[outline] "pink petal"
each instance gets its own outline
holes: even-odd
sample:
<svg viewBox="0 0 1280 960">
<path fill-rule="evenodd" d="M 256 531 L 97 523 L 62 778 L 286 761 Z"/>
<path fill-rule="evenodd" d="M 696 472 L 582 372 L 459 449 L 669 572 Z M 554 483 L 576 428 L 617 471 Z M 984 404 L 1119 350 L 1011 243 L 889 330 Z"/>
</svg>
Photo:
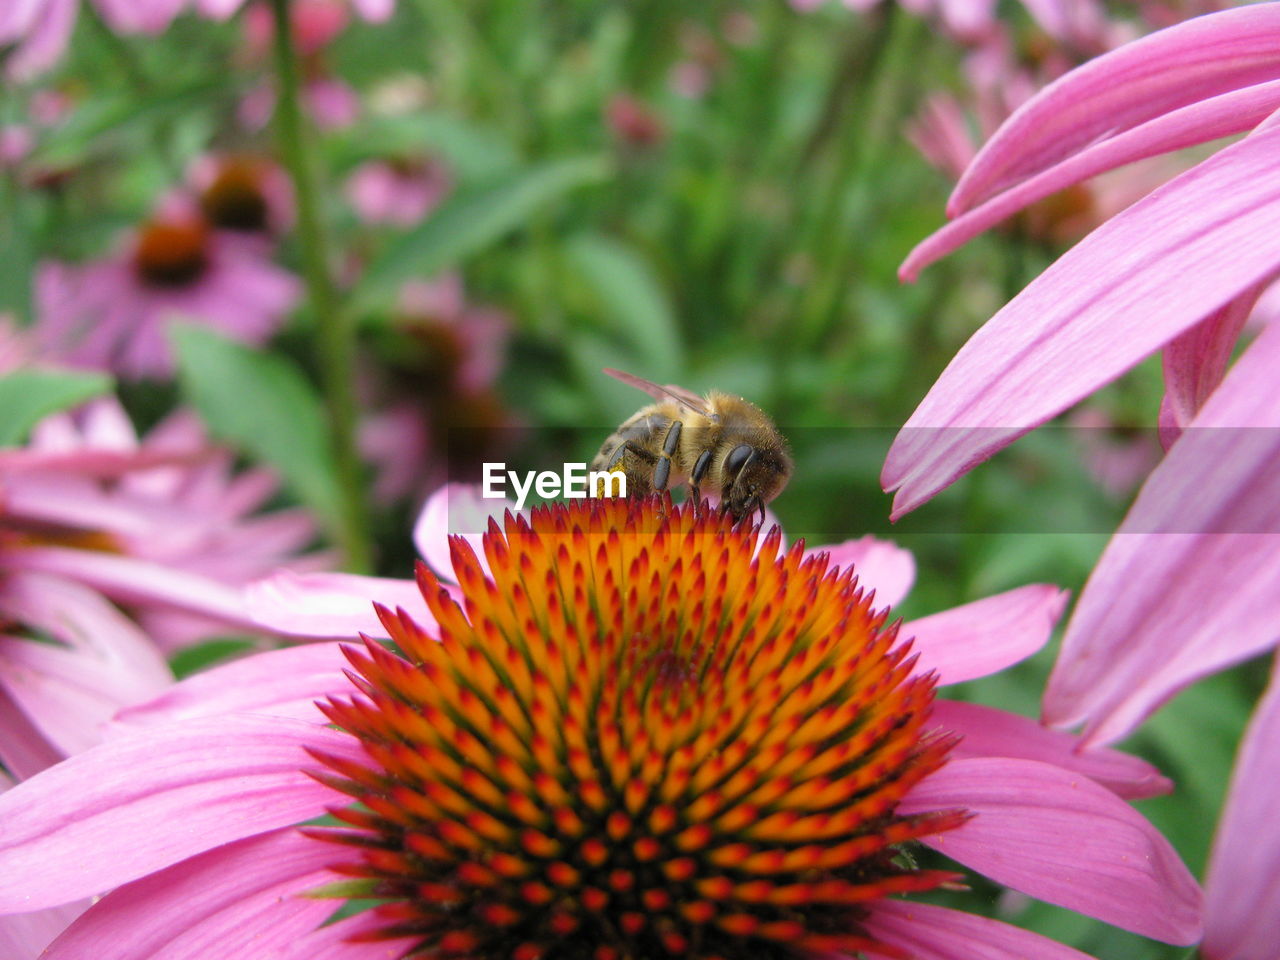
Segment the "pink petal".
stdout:
<svg viewBox="0 0 1280 960">
<path fill-rule="evenodd" d="M 386 632 L 377 617 L 373 603 L 381 603 L 392 609 L 403 606 L 420 625 L 431 626 L 434 621 L 414 581 L 341 574 L 308 573 L 300 574 L 285 570 L 248 585 L 244 592 L 244 604 L 251 618 L 259 625 L 289 636 L 353 638 L 362 633 L 385 638 Z"/>
<path fill-rule="evenodd" d="M 376 934 L 386 927 L 386 922 L 379 918 L 375 910 L 367 910 L 316 930 L 271 955 L 269 960 L 400 960 L 420 938 L 407 938 L 395 940 L 360 940 L 355 938 Z"/>
<path fill-rule="evenodd" d="M 15 703 L 4 687 L 0 684 L 0 761 L 8 771 L 20 778 L 27 778 L 59 762 L 65 756 Z"/>
<path fill-rule="evenodd" d="M 394 10 L 395 0 L 352 0 L 352 4 L 360 15 L 368 21 L 377 22 L 383 21 L 389 18 Z"/>
<path fill-rule="evenodd" d="M 1089 742 L 1115 742 L 1187 683 L 1275 645 L 1280 612 L 1280 428 L 1280 393 L 1275 388 L 1280 362 L 1280 327 L 1268 327 L 1242 356 L 1193 423 L 1147 480 L 1135 503 L 1093 571 L 1070 622 L 1044 698 L 1044 718 L 1055 727 L 1085 722 Z"/>
<path fill-rule="evenodd" d="M 211 617 L 231 625 L 252 627 L 239 591 L 223 584 L 173 567 L 125 556 L 59 547 L 30 547 L 22 550 L 22 564 L 25 569 L 61 575 L 94 587 L 113 599 L 128 603 L 154 603 Z"/>
<path fill-rule="evenodd" d="M 950 253 L 979 234 L 1022 209 L 1069 186 L 1128 163 L 1252 129 L 1280 106 L 1280 80 L 1224 94 L 1184 107 L 1089 146 L 995 196 L 963 214 L 927 238 L 911 251 L 898 272 L 903 281 L 913 281 L 924 267 Z"/>
<path fill-rule="evenodd" d="M 875 590 L 876 607 L 895 606 L 905 598 L 914 582 L 916 570 L 914 558 L 911 552 L 891 542 L 868 536 L 818 548 L 807 552 L 828 554 L 831 564 L 843 568 L 854 566 L 859 584 L 864 590 Z"/>
<path fill-rule="evenodd" d="M 955 759 L 916 786 L 898 808 L 902 814 L 963 807 L 976 815 L 961 827 L 923 841 L 930 846 L 1002 884 L 1137 933 L 1180 946 L 1196 942 L 1201 934 L 1201 893 L 1192 876 L 1164 837 L 1131 806 L 1091 780 L 1038 761 L 996 758 Z"/>
<path fill-rule="evenodd" d="M 966 912 L 921 903 L 887 900 L 875 901 L 863 925 L 874 938 L 890 946 L 901 948 L 914 960 L 1093 960 L 1085 954 L 1034 933 L 997 921 Z"/>
<path fill-rule="evenodd" d="M 963 738 L 950 755 L 956 759 L 979 757 L 1004 757 L 1045 762 L 1086 776 L 1123 798 L 1134 799 L 1169 793 L 1174 784 L 1151 765 L 1140 758 L 1107 748 L 1081 750 L 1079 738 L 1063 732 L 1050 730 L 1027 718 L 990 707 L 952 700 L 936 700 L 931 719 L 948 731 L 961 734 Z"/>
<path fill-rule="evenodd" d="M 1160 439 L 1167 451 L 1186 426 L 1190 424 L 1209 396 L 1222 380 L 1241 332 L 1258 299 L 1269 282 L 1265 282 L 1228 301 L 1225 305 L 1173 340 L 1166 346 L 1162 357 L 1166 389 L 1160 413 Z"/>
<path fill-rule="evenodd" d="M 986 144 L 957 185 L 948 206 L 948 214 L 958 213 L 1109 134 L 1125 130 L 1173 110 L 1229 91 L 1280 78 L 1280 9 L 1268 3 L 1196 18 L 1124 45 L 1091 61 L 1055 81 L 1015 112 Z"/>
<path fill-rule="evenodd" d="M 442 487 L 429 497 L 415 525 L 414 540 L 420 555 L 437 576 L 453 581 L 451 554 L 447 538 L 451 535 L 461 535 L 471 545 L 487 576 L 490 572 L 481 539 L 491 517 L 501 523 L 505 511 L 518 512 L 514 503 L 502 498 L 484 498 L 478 485 L 451 483 Z"/>
<path fill-rule="evenodd" d="M 41 960 L 81 960 L 86 957 L 109 956 L 114 960 L 202 960 L 213 957 L 260 957 L 313 931 L 335 911 L 335 901 L 304 896 L 307 890 L 341 879 L 326 867 L 344 856 L 340 847 L 303 836 L 290 827 L 242 839 L 198 855 L 116 889 L 93 906 L 53 944 Z"/>
<path fill-rule="evenodd" d="M 1032 584 L 902 624 L 902 637 L 914 637 L 913 651 L 919 655 L 918 671 L 937 671 L 940 684 L 956 683 L 995 673 L 1036 653 L 1048 640 L 1057 621 L 1065 607 L 1069 593 L 1051 585 Z"/>
<path fill-rule="evenodd" d="M 351 693 L 354 689 L 343 671 L 350 665 L 337 643 L 314 643 L 257 654 L 192 675 L 152 701 L 120 711 L 114 720 L 123 728 L 168 724 L 231 713 L 250 713 L 288 717 L 323 724 L 328 722 L 314 706 L 314 701 L 335 694 Z"/>
<path fill-rule="evenodd" d="M 318 816 L 341 796 L 302 772 L 317 766 L 304 747 L 358 756 L 353 737 L 317 725 L 285 718 L 234 715 L 145 730 L 138 735 L 115 738 L 44 771 L 0 796 L 0 875 L 21 877 L 23 882 L 0 888 L 0 912 L 30 911 L 91 895 L 143 876 L 221 844 Z"/>
<path fill-rule="evenodd" d="M 43 960 L 50 955 L 41 952 L 89 906 L 88 899 L 35 912 L 0 917 L 0 956 L 8 960 L 35 960 L 39 957 Z"/>
<path fill-rule="evenodd" d="M 1107 222 L 1062 257 L 982 327 L 957 354 L 895 440 L 881 476 L 886 489 L 896 490 L 894 517 L 915 508 L 980 461 L 1106 383 L 1240 293 L 1269 276 L 1280 263 L 1280 232 L 1273 229 L 1280 212 L 1280 128 L 1255 134 L 1223 150 Z"/>
<path fill-rule="evenodd" d="M 1206 883 L 1206 933 L 1201 953 L 1208 960 L 1269 960 L 1275 956 L 1280 936 L 1280 833 L 1275 826 L 1276 809 L 1280 804 L 1280 670 L 1275 670 L 1270 687 L 1258 705 L 1242 741 L 1209 864 Z"/>
</svg>

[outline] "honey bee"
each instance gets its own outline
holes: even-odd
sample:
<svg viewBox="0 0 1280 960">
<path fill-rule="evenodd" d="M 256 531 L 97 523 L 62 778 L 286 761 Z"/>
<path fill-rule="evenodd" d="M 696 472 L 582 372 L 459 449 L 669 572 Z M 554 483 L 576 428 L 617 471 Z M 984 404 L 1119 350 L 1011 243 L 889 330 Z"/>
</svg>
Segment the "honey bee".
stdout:
<svg viewBox="0 0 1280 960">
<path fill-rule="evenodd" d="M 765 412 L 744 399 L 714 390 L 704 398 L 675 385 L 660 385 L 611 368 L 603 372 L 646 393 L 658 401 L 639 410 L 607 438 L 589 467 L 593 471 L 623 471 L 629 496 L 641 496 L 687 482 L 693 502 L 698 503 L 704 490 L 718 494 L 732 516 L 738 520 L 758 510 L 763 519 L 765 505 L 782 492 L 794 468 L 784 439 Z"/>
</svg>

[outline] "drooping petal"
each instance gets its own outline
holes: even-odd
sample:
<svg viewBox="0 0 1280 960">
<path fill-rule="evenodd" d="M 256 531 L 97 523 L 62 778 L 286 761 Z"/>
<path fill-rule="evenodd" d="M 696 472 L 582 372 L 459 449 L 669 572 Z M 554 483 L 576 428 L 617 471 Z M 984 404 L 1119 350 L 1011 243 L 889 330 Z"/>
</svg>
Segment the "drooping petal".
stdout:
<svg viewBox="0 0 1280 960">
<path fill-rule="evenodd" d="M 15 703 L 1 683 L 0 685 L 0 763 L 18 778 L 27 778 L 60 761 L 64 755 Z"/>
<path fill-rule="evenodd" d="M 22 568 L 59 575 L 93 586 L 111 598 L 127 603 L 155 603 L 211 617 L 229 624 L 251 628 L 255 626 L 247 614 L 239 591 L 227 585 L 165 565 L 128 556 L 62 547 L 42 546 L 23 548 L 20 560 Z"/>
<path fill-rule="evenodd" d="M 860 586 L 865 590 L 875 590 L 876 606 L 895 606 L 905 598 L 914 582 L 916 570 L 914 556 L 908 551 L 891 542 L 868 536 L 823 547 L 808 552 L 822 552 L 828 554 L 831 564 L 843 567 L 854 566 Z"/>
<path fill-rule="evenodd" d="M 1195 943 L 1201 935 L 1201 894 L 1196 882 L 1165 838 L 1131 806 L 1090 779 L 1038 761 L 996 758 L 955 759 L 914 787 L 898 810 L 903 813 L 963 807 L 976 815 L 959 828 L 922 840 L 928 845 L 1000 883 L 1042 899 L 1161 941 L 1182 945 Z"/>
<path fill-rule="evenodd" d="M 236 715 L 145 730 L 145 735 L 115 738 L 44 771 L 0 796 L 0 874 L 23 880 L 0 889 L 0 912 L 23 912 L 63 903 L 112 888 L 224 843 L 317 816 L 340 796 L 302 772 L 316 766 L 304 747 L 318 748 L 340 755 L 360 755 L 352 737 L 314 724 L 285 718 Z M 183 825 L 181 830 L 155 829 L 165 823 Z"/>
<path fill-rule="evenodd" d="M 902 949 L 914 960 L 1093 960 L 1085 954 L 1026 930 L 973 914 L 926 904 L 885 899 L 876 902 L 864 924 L 873 937 L 890 946 Z"/>
<path fill-rule="evenodd" d="M 265 652 L 194 674 L 155 699 L 119 712 L 109 732 L 119 733 L 139 725 L 171 724 L 197 718 L 244 712 L 287 717 L 323 724 L 328 722 L 316 708 L 313 702 L 333 694 L 352 692 L 350 682 L 343 672 L 348 663 L 338 643 L 314 643 Z"/>
<path fill-rule="evenodd" d="M 1274 956 L 1280 939 L 1280 832 L 1275 829 L 1276 810 L 1280 803 L 1280 669 L 1274 669 L 1270 687 L 1258 704 L 1241 744 L 1209 864 L 1206 883 L 1206 935 L 1200 951 L 1207 960 L 1268 960 Z"/>
<path fill-rule="evenodd" d="M 1233 144 L 1107 222 L 1062 257 L 982 327 L 956 355 L 894 441 L 881 476 L 885 489 L 896 490 L 893 516 L 900 516 L 928 499 L 974 465 L 1106 383 L 1240 293 L 1265 279 L 1280 266 L 1280 232 L 1272 229 L 1280 213 L 1280 129 L 1270 129 Z"/>
<path fill-rule="evenodd" d="M 1165 348 L 1162 358 L 1166 390 L 1160 413 L 1160 440 L 1166 451 L 1194 418 L 1223 377 L 1241 332 L 1259 297 L 1269 283 L 1265 282 L 1234 298 L 1191 328 L 1171 341 Z"/>
<path fill-rule="evenodd" d="M 1259 4 L 1189 20 L 1122 46 L 1087 63 L 1055 81 L 1015 112 L 984 146 L 957 185 L 947 207 L 950 215 L 960 213 L 1004 188 L 1043 169 L 1100 138 L 1130 128 L 1165 113 L 1233 90 L 1280 78 L 1280 9 L 1273 4 Z"/>
<path fill-rule="evenodd" d="M 338 854 L 334 847 L 303 836 L 290 827 L 239 840 L 198 855 L 116 889 L 93 906 L 52 944 L 41 960 L 81 960 L 86 957 L 108 956 L 115 960 L 203 960 L 210 957 L 260 957 L 311 932 L 335 911 L 335 901 L 304 896 L 307 891 L 341 878 L 328 869 Z"/>
<path fill-rule="evenodd" d="M 1280 392 L 1274 388 L 1280 364 L 1280 328 L 1268 327 L 1241 357 L 1197 417 L 1150 477 L 1093 571 L 1071 619 L 1044 698 L 1044 717 L 1054 727 L 1085 723 L 1088 742 L 1118 741 L 1185 684 L 1275 645 L 1280 614 L 1280 440 Z"/>
<path fill-rule="evenodd" d="M 298 573 L 282 571 L 250 584 L 244 589 L 244 604 L 251 618 L 258 624 L 280 633 L 293 636 L 354 638 L 362 633 L 384 638 L 386 633 L 374 610 L 373 603 L 380 603 L 392 609 L 403 606 L 419 622 L 429 624 L 434 622 L 414 581 L 331 573 Z"/>
<path fill-rule="evenodd" d="M 961 734 L 963 738 L 950 755 L 957 759 L 976 757 L 1005 757 L 1040 761 L 1083 774 L 1123 798 L 1134 799 L 1169 793 L 1173 788 L 1173 783 L 1145 760 L 1110 748 L 1080 749 L 1080 739 L 1067 733 L 1048 729 L 1028 718 L 991 707 L 951 700 L 939 700 L 934 703 L 933 719 L 946 730 Z"/>
<path fill-rule="evenodd" d="M 941 684 L 957 683 L 997 672 L 1034 654 L 1047 642 L 1058 619 L 1064 610 L 1069 593 L 1051 585 L 1034 583 L 902 624 L 901 636 L 914 638 L 913 651 L 919 655 L 918 671 L 935 670 Z"/>
<path fill-rule="evenodd" d="M 89 901 L 85 900 L 28 913 L 0 917 L 0 955 L 7 960 L 36 960 L 48 956 L 41 952 L 89 906 Z"/>
<path fill-rule="evenodd" d="M 461 535 L 472 547 L 488 576 L 490 572 L 482 543 L 482 534 L 486 531 L 490 517 L 501 519 L 504 511 L 519 512 L 513 502 L 502 499 L 489 499 L 481 496 L 481 488 L 471 484 L 450 483 L 442 487 L 429 497 L 420 514 L 414 528 L 414 541 L 420 556 L 436 574 L 452 581 L 453 577 L 448 539 L 449 535 Z"/>
<path fill-rule="evenodd" d="M 1273 81 L 1220 95 L 1182 108 L 1091 145 L 968 210 L 921 242 L 908 256 L 898 271 L 902 281 L 913 281 L 924 268 L 1020 210 L 1074 184 L 1120 166 L 1149 157 L 1252 129 L 1280 106 L 1280 81 Z"/>
</svg>

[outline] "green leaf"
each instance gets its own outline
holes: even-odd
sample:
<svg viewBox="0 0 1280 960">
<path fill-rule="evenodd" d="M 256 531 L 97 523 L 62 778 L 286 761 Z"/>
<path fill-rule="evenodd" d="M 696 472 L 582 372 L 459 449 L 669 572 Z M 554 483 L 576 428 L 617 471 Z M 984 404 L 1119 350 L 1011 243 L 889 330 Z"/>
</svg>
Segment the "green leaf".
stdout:
<svg viewBox="0 0 1280 960">
<path fill-rule="evenodd" d="M 599 302 L 607 327 L 632 345 L 636 356 L 649 366 L 644 375 L 661 380 L 676 375 L 680 364 L 680 336 L 671 303 L 657 276 L 639 253 L 621 242 L 596 234 L 582 234 L 569 243 L 568 252 L 570 262 L 590 288 Z"/>
<path fill-rule="evenodd" d="M 464 183 L 490 181 L 515 169 L 518 163 L 518 156 L 510 140 L 501 132 L 444 112 L 431 112 L 421 115 L 386 117 L 376 117 L 354 129 L 345 139 L 333 147 L 333 165 L 340 170 L 365 161 L 399 155 L 436 155 L 444 161 L 453 177 Z"/>
<path fill-rule="evenodd" d="M 109 392 L 113 387 L 113 379 L 103 374 L 79 372 L 28 369 L 16 371 L 0 378 L 0 446 L 13 446 L 23 441 L 32 427 L 44 417 L 76 405 L 96 396 Z"/>
<path fill-rule="evenodd" d="M 460 193 L 427 220 L 394 243 L 379 259 L 372 263 L 353 295 L 351 308 L 360 313 L 390 301 L 401 284 L 415 277 L 428 278 L 462 261 L 524 225 L 536 211 L 570 189 L 604 178 L 607 169 L 599 157 L 586 157 L 554 162 L 520 171 L 501 181 Z"/>
<path fill-rule="evenodd" d="M 300 370 L 285 357 L 261 352 L 225 339 L 201 327 L 175 323 L 170 332 L 178 357 L 182 391 L 205 419 L 214 434 L 275 467 L 301 499 L 331 524 L 339 515 L 340 495 L 321 401 Z"/>
</svg>

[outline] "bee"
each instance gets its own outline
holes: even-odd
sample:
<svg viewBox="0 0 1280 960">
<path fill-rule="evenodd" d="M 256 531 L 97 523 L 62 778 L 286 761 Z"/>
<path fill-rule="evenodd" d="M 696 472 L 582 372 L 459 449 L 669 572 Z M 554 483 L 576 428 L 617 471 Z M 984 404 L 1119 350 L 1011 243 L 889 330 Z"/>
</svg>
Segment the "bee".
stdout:
<svg viewBox="0 0 1280 960">
<path fill-rule="evenodd" d="M 714 390 L 704 398 L 675 385 L 660 385 L 612 368 L 603 372 L 652 396 L 657 402 L 639 410 L 606 439 L 590 465 L 591 471 L 620 471 L 625 475 L 628 495 L 641 496 L 687 482 L 693 502 L 698 503 L 704 490 L 717 494 L 735 520 L 758 511 L 763 519 L 765 505 L 782 492 L 794 468 L 786 443 L 769 417 L 758 407 L 744 399 Z"/>
</svg>

